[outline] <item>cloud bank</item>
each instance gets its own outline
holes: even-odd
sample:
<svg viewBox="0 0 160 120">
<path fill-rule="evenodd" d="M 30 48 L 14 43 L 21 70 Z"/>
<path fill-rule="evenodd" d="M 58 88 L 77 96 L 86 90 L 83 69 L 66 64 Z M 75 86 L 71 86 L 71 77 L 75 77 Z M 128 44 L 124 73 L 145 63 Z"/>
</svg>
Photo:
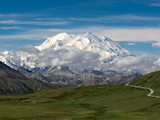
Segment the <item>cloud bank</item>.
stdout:
<svg viewBox="0 0 160 120">
<path fill-rule="evenodd" d="M 93 68 L 98 67 L 96 66 L 100 63 L 99 60 L 99 55 L 98 53 L 94 53 L 81 50 L 74 48 L 70 48 L 66 50 L 67 49 L 53 50 L 48 50 L 40 51 L 36 48 L 30 45 L 23 47 L 19 49 L 19 51 L 13 53 L 14 52 L 10 52 L 13 54 L 9 54 L 9 56 L 12 56 L 13 63 L 16 64 L 20 64 L 21 66 L 25 65 L 26 66 L 38 67 L 55 66 L 70 66 L 74 68 Z"/>
<path fill-rule="evenodd" d="M 88 69 L 96 69 L 106 71 L 111 70 L 116 71 L 120 73 L 122 73 L 126 75 L 134 73 L 146 74 L 151 72 L 160 70 L 160 57 L 152 55 L 146 54 L 139 56 L 118 57 L 111 60 L 107 60 L 109 61 L 104 63 L 99 60 L 100 56 L 98 53 L 94 53 L 71 48 L 67 49 L 55 50 L 48 50 L 40 51 L 36 48 L 32 46 L 29 45 L 19 49 L 19 51 L 15 52 L 10 52 L 5 56 L 3 53 L 3 57 L 4 56 L 11 60 L 15 64 L 17 64 L 23 66 L 37 67 L 41 67 L 52 66 L 52 67 L 57 66 L 68 66 L 75 69 L 79 68 Z"/>
<path fill-rule="evenodd" d="M 106 68 L 106 66 L 112 70 L 119 71 L 117 72 L 124 73 L 137 73 L 146 74 L 151 72 L 160 70 L 160 58 L 159 56 L 155 56 L 144 54 L 140 56 L 135 57 L 137 56 L 130 56 L 122 58 L 116 58 L 111 62 L 104 65 Z"/>
</svg>

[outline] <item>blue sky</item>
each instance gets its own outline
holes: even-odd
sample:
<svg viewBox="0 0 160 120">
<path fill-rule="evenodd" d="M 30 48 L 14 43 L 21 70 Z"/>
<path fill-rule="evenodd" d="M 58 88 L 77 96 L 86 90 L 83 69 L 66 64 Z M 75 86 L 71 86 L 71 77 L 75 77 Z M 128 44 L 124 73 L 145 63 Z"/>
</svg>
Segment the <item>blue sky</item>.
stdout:
<svg viewBox="0 0 160 120">
<path fill-rule="evenodd" d="M 86 32 L 91 32 L 99 34 L 104 34 L 116 41 L 124 47 L 133 53 L 137 55 L 146 53 L 160 55 L 160 5 L 160 0 L 7 0 L 1 1 L 0 8 L 0 40 L 1 50 L 17 50 L 21 46 L 30 44 L 33 45 L 38 45 L 42 43 L 47 37 L 53 36 L 61 32 L 64 32 L 76 34 L 82 34 Z"/>
</svg>

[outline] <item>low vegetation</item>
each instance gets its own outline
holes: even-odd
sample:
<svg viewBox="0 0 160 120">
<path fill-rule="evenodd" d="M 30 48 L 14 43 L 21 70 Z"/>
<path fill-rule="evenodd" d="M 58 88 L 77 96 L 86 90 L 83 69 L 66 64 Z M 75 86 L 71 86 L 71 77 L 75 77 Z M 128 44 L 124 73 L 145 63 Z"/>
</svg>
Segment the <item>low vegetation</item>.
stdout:
<svg viewBox="0 0 160 120">
<path fill-rule="evenodd" d="M 149 120 L 151 119 L 158 120 L 160 116 L 160 99 L 152 98 L 145 96 L 149 92 L 146 90 L 138 89 L 130 87 L 127 87 L 123 85 L 110 85 L 106 86 L 82 87 L 59 88 L 58 89 L 42 91 L 37 93 L 18 96 L 0 96 L 0 120 L 107 120 L 105 119 L 112 120 L 129 120 L 127 119 L 134 120 Z"/>
<path fill-rule="evenodd" d="M 160 96 L 160 71 L 155 71 L 157 72 L 153 72 L 146 75 L 138 79 L 131 82 L 130 84 L 131 84 L 139 86 L 148 87 L 153 89 L 154 91 L 154 95 L 156 95 Z"/>
</svg>

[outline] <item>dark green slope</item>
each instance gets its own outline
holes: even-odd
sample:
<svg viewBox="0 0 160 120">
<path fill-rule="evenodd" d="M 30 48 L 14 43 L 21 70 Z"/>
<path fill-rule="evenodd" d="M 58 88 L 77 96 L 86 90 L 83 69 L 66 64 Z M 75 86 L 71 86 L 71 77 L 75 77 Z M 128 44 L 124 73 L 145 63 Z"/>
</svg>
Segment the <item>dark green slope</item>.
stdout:
<svg viewBox="0 0 160 120">
<path fill-rule="evenodd" d="M 154 91 L 154 95 L 160 95 L 160 71 L 155 71 L 157 72 L 153 72 L 146 75 L 138 79 L 131 82 L 130 83 L 130 84 L 140 86 L 148 87 L 153 89 Z"/>
<path fill-rule="evenodd" d="M 42 82 L 42 81 L 35 80 L 31 80 L 27 78 L 23 75 L 17 71 L 13 69 L 1 62 L 0 63 L 0 94 L 21 94 L 30 93 L 41 90 L 52 88 L 53 87 L 51 87 L 47 84 Z"/>
</svg>

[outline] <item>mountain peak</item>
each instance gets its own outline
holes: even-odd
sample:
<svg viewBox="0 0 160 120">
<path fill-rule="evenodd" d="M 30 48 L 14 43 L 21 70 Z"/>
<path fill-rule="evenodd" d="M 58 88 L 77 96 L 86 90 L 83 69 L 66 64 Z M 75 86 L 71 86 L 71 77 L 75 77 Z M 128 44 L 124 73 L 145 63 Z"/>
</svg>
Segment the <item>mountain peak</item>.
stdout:
<svg viewBox="0 0 160 120">
<path fill-rule="evenodd" d="M 90 32 L 88 32 L 83 35 L 86 36 L 94 35 Z"/>
<path fill-rule="evenodd" d="M 70 35 L 66 33 L 61 33 L 57 34 L 57 35 L 52 37 L 52 38 L 56 38 L 57 39 L 62 40 L 66 38 L 70 37 Z"/>
<path fill-rule="evenodd" d="M 70 34 L 68 34 L 64 32 L 65 33 L 60 33 L 55 36 L 68 36 Z"/>
<path fill-rule="evenodd" d="M 88 51 L 96 53 L 99 53 L 101 57 L 103 60 L 108 58 L 112 58 L 114 56 L 125 56 L 130 55 L 130 53 L 119 45 L 119 44 L 106 37 L 101 36 L 92 34 L 91 32 L 88 32 L 81 36 L 77 35 L 70 35 L 66 33 L 61 33 L 57 35 L 47 39 L 46 41 L 36 48 L 38 48 L 40 50 L 50 49 L 54 50 L 63 49 L 68 49 L 68 47 L 77 48 L 81 50 Z"/>
<path fill-rule="evenodd" d="M 59 35 L 69 35 L 65 32 L 61 33 L 57 34 Z"/>
</svg>

